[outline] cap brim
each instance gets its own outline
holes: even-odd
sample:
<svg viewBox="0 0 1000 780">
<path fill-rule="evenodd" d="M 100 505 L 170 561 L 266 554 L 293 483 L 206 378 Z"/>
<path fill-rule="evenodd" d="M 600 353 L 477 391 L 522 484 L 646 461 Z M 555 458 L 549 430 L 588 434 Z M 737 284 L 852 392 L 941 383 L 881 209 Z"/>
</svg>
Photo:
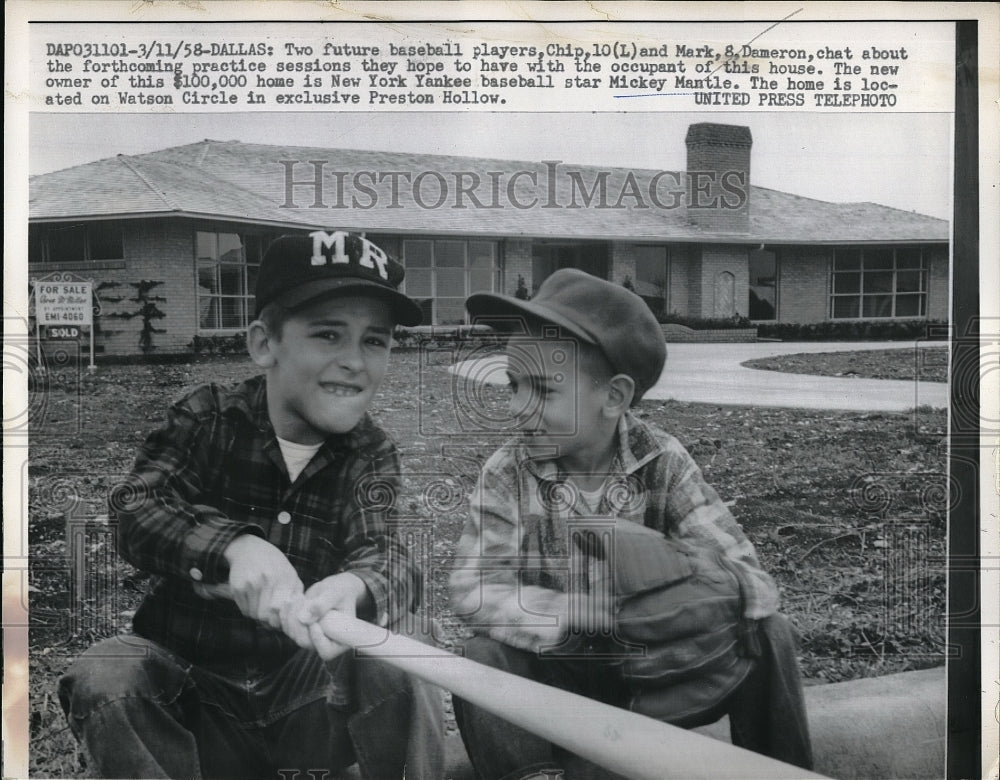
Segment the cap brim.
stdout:
<svg viewBox="0 0 1000 780">
<path fill-rule="evenodd" d="M 327 297 L 346 295 L 351 293 L 378 298 L 387 301 L 390 305 L 396 325 L 411 326 L 421 325 L 423 317 L 420 307 L 411 299 L 401 292 L 377 283 L 353 277 L 317 279 L 297 286 L 274 298 L 273 302 L 290 309 L 297 309 Z"/>
<path fill-rule="evenodd" d="M 526 317 L 559 326 L 569 333 L 588 343 L 597 344 L 596 340 L 578 325 L 559 313 L 533 302 L 490 293 L 475 293 L 466 300 L 466 307 L 470 314 L 482 324 L 487 324 L 490 319 L 503 319 L 505 323 L 498 323 L 500 329 L 510 332 L 520 330 L 528 334 L 527 321 L 519 327 L 519 322 Z"/>
</svg>

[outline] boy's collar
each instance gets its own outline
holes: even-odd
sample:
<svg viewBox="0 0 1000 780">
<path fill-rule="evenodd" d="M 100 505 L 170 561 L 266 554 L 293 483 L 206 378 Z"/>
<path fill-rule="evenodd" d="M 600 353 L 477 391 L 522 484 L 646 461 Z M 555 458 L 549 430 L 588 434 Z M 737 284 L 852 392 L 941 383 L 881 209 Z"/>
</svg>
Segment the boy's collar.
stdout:
<svg viewBox="0 0 1000 780">
<path fill-rule="evenodd" d="M 631 474 L 664 452 L 664 448 L 647 425 L 627 411 L 619 420 L 616 433 L 617 442 L 615 455 L 609 473 Z M 560 471 L 553 457 L 533 455 L 522 439 L 517 445 L 518 458 L 537 479 L 552 480 L 559 478 Z"/>
<path fill-rule="evenodd" d="M 243 416 L 261 432 L 271 437 L 277 438 L 267 411 L 266 376 L 258 375 L 240 384 L 233 393 L 229 394 L 223 405 L 222 413 L 235 412 Z M 325 439 L 324 444 L 335 450 L 355 450 L 362 454 L 376 451 L 389 437 L 371 418 L 367 411 L 357 425 L 349 432 L 342 434 L 333 434 Z"/>
</svg>

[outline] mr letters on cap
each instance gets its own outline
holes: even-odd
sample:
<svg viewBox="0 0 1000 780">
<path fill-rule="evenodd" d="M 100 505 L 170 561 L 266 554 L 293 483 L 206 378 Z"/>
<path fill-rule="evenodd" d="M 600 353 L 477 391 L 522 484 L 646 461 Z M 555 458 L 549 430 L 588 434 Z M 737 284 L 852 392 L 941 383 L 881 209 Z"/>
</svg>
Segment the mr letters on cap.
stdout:
<svg viewBox="0 0 1000 780">
<path fill-rule="evenodd" d="M 360 246 L 360 253 L 357 259 L 358 264 L 364 267 L 376 270 L 380 277 L 388 281 L 388 273 L 387 269 L 388 257 L 380 248 L 365 238 L 357 236 L 350 236 L 346 231 L 337 231 L 330 233 L 323 231 L 315 231 L 309 234 L 313 241 L 313 251 L 311 259 L 311 266 L 322 266 L 330 264 L 339 264 L 350 263 L 352 257 L 344 250 L 348 238 Z"/>
</svg>

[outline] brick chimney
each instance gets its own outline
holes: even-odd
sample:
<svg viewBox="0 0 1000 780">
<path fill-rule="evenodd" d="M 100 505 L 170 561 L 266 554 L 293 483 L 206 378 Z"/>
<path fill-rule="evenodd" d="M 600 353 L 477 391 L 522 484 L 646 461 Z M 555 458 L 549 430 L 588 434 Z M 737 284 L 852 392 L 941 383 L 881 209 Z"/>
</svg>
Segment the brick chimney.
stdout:
<svg viewBox="0 0 1000 780">
<path fill-rule="evenodd" d="M 748 233 L 749 227 L 750 155 L 752 144 L 752 137 L 749 127 L 709 123 L 700 123 L 690 125 L 686 136 L 687 158 L 687 214 L 690 222 L 712 233 L 737 234 Z"/>
</svg>

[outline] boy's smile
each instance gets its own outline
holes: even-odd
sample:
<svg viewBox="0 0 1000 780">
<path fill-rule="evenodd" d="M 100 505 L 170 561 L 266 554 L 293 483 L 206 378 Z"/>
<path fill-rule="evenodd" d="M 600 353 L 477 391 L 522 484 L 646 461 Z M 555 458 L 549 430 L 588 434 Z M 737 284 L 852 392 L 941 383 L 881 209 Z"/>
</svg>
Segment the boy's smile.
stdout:
<svg viewBox="0 0 1000 780">
<path fill-rule="evenodd" d="M 280 337 L 268 336 L 266 349 L 268 408 L 272 424 L 278 437 L 303 444 L 318 444 L 332 434 L 346 433 L 356 426 L 369 407 L 387 369 L 393 323 L 389 305 L 382 300 L 366 297 L 331 297 L 293 313 L 285 322 Z"/>
</svg>

